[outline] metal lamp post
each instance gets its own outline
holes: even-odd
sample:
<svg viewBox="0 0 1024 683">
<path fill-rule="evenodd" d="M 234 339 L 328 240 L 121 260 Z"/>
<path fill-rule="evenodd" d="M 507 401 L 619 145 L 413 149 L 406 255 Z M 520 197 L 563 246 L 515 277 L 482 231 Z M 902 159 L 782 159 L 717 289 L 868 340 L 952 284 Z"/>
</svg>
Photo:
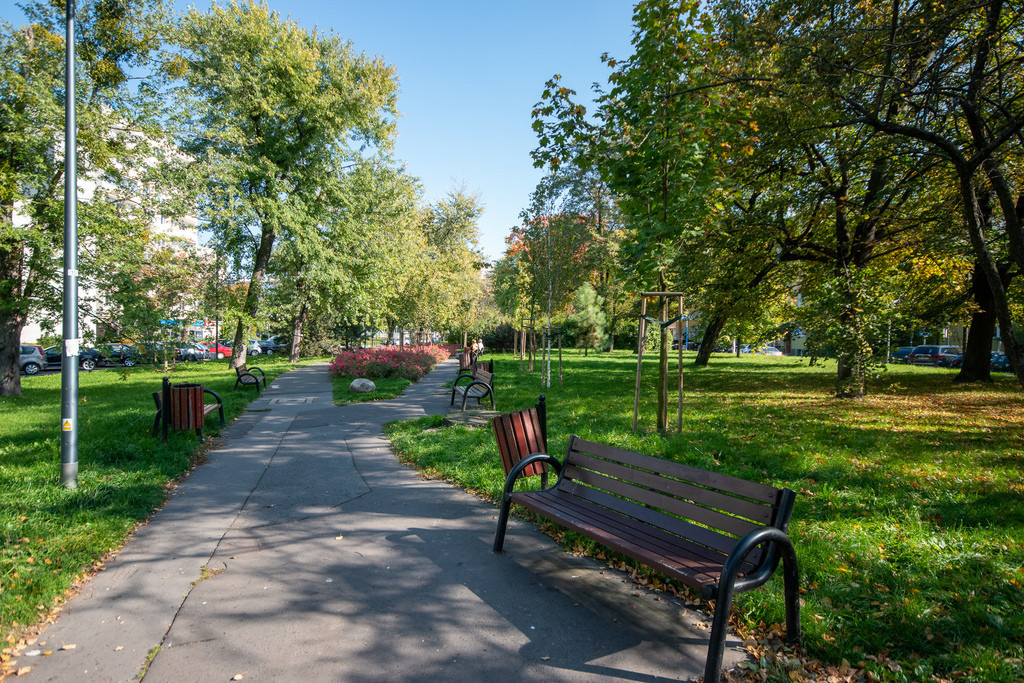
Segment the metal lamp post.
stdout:
<svg viewBox="0 0 1024 683">
<path fill-rule="evenodd" d="M 78 335 L 77 182 L 77 148 L 75 94 L 75 34 L 74 27 L 76 4 L 74 0 L 69 0 L 66 7 L 65 178 L 63 317 L 62 331 L 64 346 L 61 364 L 62 371 L 61 388 L 61 483 L 68 488 L 78 488 L 78 363 L 81 341 Z"/>
</svg>

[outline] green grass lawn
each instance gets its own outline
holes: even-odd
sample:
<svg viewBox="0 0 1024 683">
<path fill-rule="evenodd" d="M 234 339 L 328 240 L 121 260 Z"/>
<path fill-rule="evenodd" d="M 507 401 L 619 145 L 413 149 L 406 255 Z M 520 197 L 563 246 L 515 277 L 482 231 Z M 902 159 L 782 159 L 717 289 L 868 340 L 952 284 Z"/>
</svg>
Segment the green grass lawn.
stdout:
<svg viewBox="0 0 1024 683">
<path fill-rule="evenodd" d="M 357 377 L 350 375 L 332 377 L 333 397 L 336 405 L 345 405 L 351 403 L 357 403 L 380 400 L 386 400 L 398 397 L 405 389 L 413 383 L 409 380 L 402 378 L 378 378 L 372 380 L 376 387 L 376 391 L 364 393 L 357 393 L 349 391 L 349 385 Z"/>
<path fill-rule="evenodd" d="M 797 358 L 716 355 L 708 369 L 686 366 L 682 434 L 675 434 L 675 393 L 670 393 L 671 434 L 654 430 L 656 364 L 646 362 L 638 433 L 632 433 L 636 356 L 626 352 L 588 357 L 567 352 L 562 386 L 541 390 L 539 373 L 524 373 L 510 356 L 494 355 L 497 408 L 506 412 L 532 406 L 540 392 L 548 396 L 549 451 L 562 456 L 570 434 L 793 490 L 798 493 L 791 529 L 801 565 L 805 654 L 825 665 L 848 666 L 883 680 L 1021 681 L 1024 677 L 1024 507 L 1022 411 L 1024 395 L 1007 374 L 984 386 L 954 386 L 955 370 L 894 366 L 871 385 L 872 394 L 863 401 L 833 399 L 835 366 L 811 367 Z M 388 426 L 401 458 L 480 495 L 497 500 L 504 480 L 490 430 L 442 427 L 438 417 Z M 780 575 L 766 587 L 737 596 L 735 609 L 742 625 L 755 631 L 785 621 Z M 562 542 L 574 549 L 587 549 L 588 542 L 567 533 Z M 776 676 L 787 677 L 776 662 Z"/>
<path fill-rule="evenodd" d="M 254 389 L 234 391 L 235 373 L 225 360 L 179 364 L 168 372 L 161 366 L 144 365 L 79 373 L 79 487 L 71 491 L 60 486 L 60 374 L 22 377 L 23 396 L 0 399 L 0 636 L 7 645 L 42 618 L 81 575 L 122 544 L 131 530 L 166 500 L 168 487 L 203 457 L 195 432 L 172 432 L 166 444 L 150 435 L 156 409 L 151 394 L 160 389 L 162 376 L 170 376 L 173 382 L 198 382 L 221 395 L 227 421 L 242 413 L 255 396 Z M 283 357 L 261 357 L 255 363 L 265 370 L 268 381 L 291 368 Z M 215 414 L 209 418 L 203 434 L 216 434 L 220 426 Z M 304 359 L 303 364 L 326 359 Z"/>
</svg>

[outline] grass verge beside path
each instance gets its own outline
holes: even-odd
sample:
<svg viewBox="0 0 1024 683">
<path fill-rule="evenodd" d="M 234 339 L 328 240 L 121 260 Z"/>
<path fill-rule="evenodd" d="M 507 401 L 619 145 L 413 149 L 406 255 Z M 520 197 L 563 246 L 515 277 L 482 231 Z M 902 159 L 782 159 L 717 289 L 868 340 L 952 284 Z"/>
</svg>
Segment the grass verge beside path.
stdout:
<svg viewBox="0 0 1024 683">
<path fill-rule="evenodd" d="M 59 373 L 22 378 L 23 396 L 0 399 L 0 634 L 6 647 L 15 644 L 18 637 L 48 615 L 77 578 L 101 562 L 105 555 L 121 546 L 133 528 L 166 500 L 168 487 L 202 459 L 202 448 L 193 432 L 171 432 L 167 444 L 150 435 L 156 409 L 151 394 L 160 389 L 162 376 L 169 376 L 174 383 L 197 382 L 221 395 L 228 423 L 256 397 L 254 390 L 234 390 L 235 374 L 223 360 L 198 363 L 180 363 L 166 372 L 161 365 L 103 369 L 79 375 L 78 488 L 71 491 L 60 486 L 60 448 L 61 378 Z M 285 358 L 261 356 L 256 363 L 266 372 L 268 382 L 293 367 Z M 220 426 L 215 414 L 208 420 L 203 435 L 217 434 Z M 300 365 L 327 360 L 305 358 Z"/>
<path fill-rule="evenodd" d="M 364 393 L 349 392 L 349 386 L 357 377 L 353 375 L 332 376 L 333 396 L 335 404 L 340 406 L 352 403 L 356 403 L 397 398 L 413 382 L 404 378 L 380 378 L 372 380 L 376 387 L 376 391 Z"/>
<path fill-rule="evenodd" d="M 497 408 L 504 412 L 530 407 L 541 392 L 548 396 L 549 451 L 562 456 L 570 434 L 798 491 L 790 534 L 797 548 L 803 589 L 804 661 L 767 656 L 751 665 L 775 680 L 810 679 L 912 681 L 1024 681 L 1024 395 L 1007 374 L 984 386 L 953 385 L 954 370 L 892 365 L 863 401 L 833 399 L 835 364 L 812 368 L 797 358 L 713 356 L 710 368 L 686 367 L 682 434 L 658 434 L 654 428 L 656 359 L 645 365 L 638 434 L 631 433 L 636 356 L 624 353 L 584 356 L 567 352 L 563 385 L 541 390 L 539 373 L 524 373 L 510 356 L 495 355 Z M 495 501 L 504 479 L 490 430 L 442 426 L 439 416 L 389 425 L 387 430 L 400 456 L 425 471 Z M 780 575 L 766 587 L 736 596 L 735 611 L 742 626 L 765 637 L 773 624 L 785 623 Z M 558 534 L 570 549 L 600 553 L 588 541 L 572 534 Z M 670 423 L 675 430 L 675 393 L 670 391 Z M 641 581 L 661 581 L 641 571 Z"/>
</svg>

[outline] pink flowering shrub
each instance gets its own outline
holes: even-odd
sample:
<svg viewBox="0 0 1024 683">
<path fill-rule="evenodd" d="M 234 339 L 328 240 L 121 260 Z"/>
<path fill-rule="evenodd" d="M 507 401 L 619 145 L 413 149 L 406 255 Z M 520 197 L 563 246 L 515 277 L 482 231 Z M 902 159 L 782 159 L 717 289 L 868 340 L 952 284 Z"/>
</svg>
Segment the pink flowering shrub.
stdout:
<svg viewBox="0 0 1024 683">
<path fill-rule="evenodd" d="M 353 376 L 370 379 L 391 378 L 404 378 L 414 382 L 419 380 L 439 362 L 450 357 L 452 350 L 449 346 L 431 345 L 427 346 L 399 348 L 393 347 L 342 352 L 330 363 L 329 370 L 332 376 Z"/>
</svg>

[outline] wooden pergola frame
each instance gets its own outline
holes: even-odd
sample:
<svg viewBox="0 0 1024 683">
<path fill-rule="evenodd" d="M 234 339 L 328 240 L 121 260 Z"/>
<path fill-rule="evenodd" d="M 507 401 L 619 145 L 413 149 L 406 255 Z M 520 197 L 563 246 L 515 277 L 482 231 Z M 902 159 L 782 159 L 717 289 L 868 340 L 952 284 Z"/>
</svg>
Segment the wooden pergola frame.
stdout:
<svg viewBox="0 0 1024 683">
<path fill-rule="evenodd" d="M 639 402 L 641 384 L 642 364 L 648 321 L 658 323 L 663 329 L 674 323 L 677 327 L 678 351 L 678 401 L 677 432 L 681 433 L 683 402 L 683 361 L 682 324 L 684 316 L 683 311 L 683 294 L 676 292 L 641 292 L 641 308 L 639 316 L 637 356 L 638 356 L 636 378 L 634 406 L 633 431 L 636 431 L 638 424 Z M 676 297 L 678 304 L 678 316 L 668 321 L 653 321 L 646 314 L 647 298 L 655 298 Z"/>
</svg>

